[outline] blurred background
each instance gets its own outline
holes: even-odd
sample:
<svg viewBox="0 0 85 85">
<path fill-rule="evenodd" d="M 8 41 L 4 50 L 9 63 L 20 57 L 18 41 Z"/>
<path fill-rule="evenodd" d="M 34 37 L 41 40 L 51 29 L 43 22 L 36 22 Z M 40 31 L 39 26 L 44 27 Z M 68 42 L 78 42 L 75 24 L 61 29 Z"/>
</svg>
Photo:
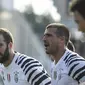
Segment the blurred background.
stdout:
<svg viewBox="0 0 85 85">
<path fill-rule="evenodd" d="M 77 26 L 74 21 L 72 16 L 69 12 L 69 5 L 71 0 L 0 0 L 0 27 L 5 28 L 6 28 L 11 31 L 14 37 L 14 42 L 15 40 L 14 47 L 15 50 L 33 57 L 39 60 L 44 66 L 49 73 L 50 71 L 50 64 L 51 60 L 49 59 L 45 53 L 45 52 L 42 40 L 43 35 L 46 25 L 53 22 L 59 22 L 64 23 L 68 27 L 72 34 L 71 39 L 75 47 L 77 54 L 78 52 L 81 56 L 85 57 L 85 39 L 82 33 L 77 30 Z"/>
</svg>

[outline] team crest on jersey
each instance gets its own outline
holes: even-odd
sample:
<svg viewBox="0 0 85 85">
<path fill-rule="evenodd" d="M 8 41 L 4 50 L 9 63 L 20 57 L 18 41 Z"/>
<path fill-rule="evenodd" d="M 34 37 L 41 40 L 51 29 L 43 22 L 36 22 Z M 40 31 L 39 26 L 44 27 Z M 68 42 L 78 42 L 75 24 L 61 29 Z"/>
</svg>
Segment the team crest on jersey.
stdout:
<svg viewBox="0 0 85 85">
<path fill-rule="evenodd" d="M 54 71 L 54 79 L 58 78 L 57 77 L 57 71 Z"/>
<path fill-rule="evenodd" d="M 14 72 L 14 79 L 17 84 L 18 81 L 18 76 L 19 72 L 15 71 L 17 72 Z"/>
<path fill-rule="evenodd" d="M 5 81 L 4 73 L 5 72 L 1 71 L 3 81 L 4 79 Z"/>
</svg>

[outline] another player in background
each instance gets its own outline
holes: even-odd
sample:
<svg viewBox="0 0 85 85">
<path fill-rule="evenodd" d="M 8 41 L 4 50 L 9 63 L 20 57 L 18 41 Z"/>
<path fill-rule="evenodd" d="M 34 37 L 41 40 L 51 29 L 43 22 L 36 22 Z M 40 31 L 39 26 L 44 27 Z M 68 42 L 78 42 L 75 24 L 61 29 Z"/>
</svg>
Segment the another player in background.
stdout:
<svg viewBox="0 0 85 85">
<path fill-rule="evenodd" d="M 71 0 L 70 9 L 71 12 L 73 13 L 75 22 L 78 24 L 78 30 L 84 33 L 85 31 L 85 0 Z"/>
<path fill-rule="evenodd" d="M 64 25 L 60 23 L 50 23 L 52 24 L 48 24 L 46 27 L 43 38 L 45 49 L 47 54 L 50 55 L 52 56 L 50 57 L 52 57 L 54 61 L 52 65 L 51 70 L 52 85 L 78 85 L 80 83 L 85 81 L 85 59 L 76 53 L 68 49 L 67 46 L 70 39 L 70 34 L 68 28 Z"/>
</svg>

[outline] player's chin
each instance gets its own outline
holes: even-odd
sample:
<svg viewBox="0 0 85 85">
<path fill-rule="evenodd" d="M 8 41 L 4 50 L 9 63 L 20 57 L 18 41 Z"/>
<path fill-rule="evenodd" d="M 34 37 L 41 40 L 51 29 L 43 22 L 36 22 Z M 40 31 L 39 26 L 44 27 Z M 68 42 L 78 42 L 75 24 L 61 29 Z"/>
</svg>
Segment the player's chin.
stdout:
<svg viewBox="0 0 85 85">
<path fill-rule="evenodd" d="M 50 54 L 48 50 L 46 50 L 46 54 L 50 55 L 48 54 Z"/>
</svg>

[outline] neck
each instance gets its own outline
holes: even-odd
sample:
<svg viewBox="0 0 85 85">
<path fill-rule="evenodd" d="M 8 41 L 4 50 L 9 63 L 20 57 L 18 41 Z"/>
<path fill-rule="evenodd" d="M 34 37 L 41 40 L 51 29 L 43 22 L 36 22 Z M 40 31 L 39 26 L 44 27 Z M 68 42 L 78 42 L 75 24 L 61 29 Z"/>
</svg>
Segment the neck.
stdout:
<svg viewBox="0 0 85 85">
<path fill-rule="evenodd" d="M 58 51 L 57 54 L 53 55 L 54 61 L 55 59 L 55 65 L 57 63 L 64 54 L 65 53 L 65 49 Z"/>
<path fill-rule="evenodd" d="M 9 56 L 9 59 L 4 63 L 3 63 L 5 67 L 6 67 L 11 64 L 12 61 L 14 57 L 15 53 L 13 52 L 11 52 Z"/>
</svg>

